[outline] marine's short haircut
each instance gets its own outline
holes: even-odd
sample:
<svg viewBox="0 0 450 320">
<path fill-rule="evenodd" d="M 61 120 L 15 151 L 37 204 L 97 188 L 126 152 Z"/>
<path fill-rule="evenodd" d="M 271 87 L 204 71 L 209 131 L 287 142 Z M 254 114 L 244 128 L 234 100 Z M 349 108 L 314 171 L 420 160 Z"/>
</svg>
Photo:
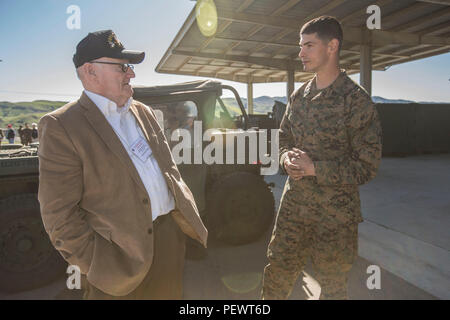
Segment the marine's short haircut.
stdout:
<svg viewBox="0 0 450 320">
<path fill-rule="evenodd" d="M 341 25 L 338 20 L 334 17 L 328 16 L 323 16 L 316 18 L 309 21 L 303 25 L 300 31 L 300 34 L 310 34 L 317 33 L 318 38 L 325 42 L 328 42 L 333 39 L 337 39 L 339 42 L 339 51 L 341 50 L 343 38 L 343 33 Z"/>
</svg>

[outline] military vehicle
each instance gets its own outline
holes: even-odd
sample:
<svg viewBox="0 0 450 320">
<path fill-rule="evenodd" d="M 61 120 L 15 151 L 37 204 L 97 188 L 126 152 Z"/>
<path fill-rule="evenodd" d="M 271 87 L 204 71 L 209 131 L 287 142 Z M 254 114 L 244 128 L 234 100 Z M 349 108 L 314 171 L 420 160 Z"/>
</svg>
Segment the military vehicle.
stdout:
<svg viewBox="0 0 450 320">
<path fill-rule="evenodd" d="M 67 265 L 60 255 L 53 247 L 43 227 L 37 196 L 39 179 L 37 154 L 38 144 L 25 147 L 18 145 L 3 145 L 0 151 L 0 291 L 15 292 L 42 286 L 63 275 Z M 271 189 L 260 174 L 261 165 L 259 159 L 250 163 L 248 155 L 249 146 L 246 141 L 245 150 L 247 162 L 242 164 L 209 164 L 193 162 L 179 164 L 179 169 L 183 178 L 192 191 L 201 214 L 209 230 L 210 239 L 215 239 L 231 244 L 243 244 L 253 241 L 264 233 L 273 221 L 274 211 L 274 199 Z M 157 115 L 162 116 L 161 123 L 168 137 L 182 133 L 181 129 L 186 128 L 193 124 L 201 124 L 200 135 L 209 129 L 215 129 L 214 140 L 220 136 L 225 140 L 238 139 L 242 134 L 259 128 L 250 128 L 249 118 L 235 89 L 215 81 L 198 81 L 167 86 L 145 87 L 135 87 L 134 98 L 150 106 L 156 110 Z M 177 144 L 168 138 L 174 152 Z M 205 143 L 201 140 L 200 153 L 205 149 Z M 224 92 L 234 98 L 222 98 Z M 190 155 L 195 159 L 195 151 Z M 195 142 L 189 145 L 194 148 Z"/>
<path fill-rule="evenodd" d="M 180 149 L 176 145 L 192 146 L 187 157 L 183 152 L 183 159 L 192 161 L 177 163 L 180 173 L 194 195 L 196 203 L 209 231 L 209 238 L 236 245 L 251 242 L 263 234 L 274 220 L 274 198 L 270 187 L 260 174 L 262 165 L 259 157 L 252 157 L 251 150 L 259 156 L 260 136 L 255 134 L 257 140 L 252 141 L 248 136 L 251 132 L 258 133 L 259 128 L 252 125 L 237 91 L 233 87 L 211 80 L 189 82 L 166 86 L 142 87 L 134 87 L 134 98 L 159 111 L 160 121 L 175 157 Z M 206 163 L 202 157 L 210 145 L 208 140 L 204 142 L 202 138 L 209 129 L 214 129 L 211 141 L 223 141 L 223 163 Z M 173 137 L 178 137 L 177 133 L 178 129 L 185 129 L 194 134 L 194 141 L 172 141 Z M 237 142 L 241 139 L 246 142 L 239 148 Z M 266 150 L 270 150 L 270 141 L 266 141 Z M 231 161 L 224 159 L 233 153 Z M 239 156 L 244 161 L 238 161 Z"/>
<path fill-rule="evenodd" d="M 60 276 L 65 271 L 66 263 L 52 245 L 44 229 L 40 214 L 39 203 L 37 199 L 38 183 L 38 168 L 37 143 L 26 147 L 15 145 L 2 145 L 0 151 L 0 291 L 15 292 L 37 287 L 50 282 Z"/>
</svg>

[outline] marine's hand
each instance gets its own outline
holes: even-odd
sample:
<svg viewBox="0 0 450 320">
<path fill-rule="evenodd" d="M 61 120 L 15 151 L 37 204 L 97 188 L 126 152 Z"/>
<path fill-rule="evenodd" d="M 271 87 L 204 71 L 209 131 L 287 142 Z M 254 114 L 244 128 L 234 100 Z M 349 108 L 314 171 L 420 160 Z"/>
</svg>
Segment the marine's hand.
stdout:
<svg viewBox="0 0 450 320">
<path fill-rule="evenodd" d="M 291 159 L 291 163 L 301 168 L 304 172 L 303 176 L 315 176 L 315 169 L 313 161 L 310 158 L 307 153 L 299 149 L 295 148 L 294 147 L 292 151 L 295 156 Z"/>
<path fill-rule="evenodd" d="M 287 157 L 285 158 L 284 163 L 284 167 L 286 171 L 291 178 L 295 180 L 300 180 L 303 176 L 305 172 L 301 166 L 292 162 L 300 155 L 297 152 L 293 151 L 288 151 Z"/>
</svg>

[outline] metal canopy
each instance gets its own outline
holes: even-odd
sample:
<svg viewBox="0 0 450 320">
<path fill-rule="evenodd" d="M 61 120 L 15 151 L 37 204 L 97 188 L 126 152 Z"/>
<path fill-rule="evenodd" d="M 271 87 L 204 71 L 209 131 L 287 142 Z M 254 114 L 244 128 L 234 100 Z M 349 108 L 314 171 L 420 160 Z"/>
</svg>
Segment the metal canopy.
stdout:
<svg viewBox="0 0 450 320">
<path fill-rule="evenodd" d="M 450 0 L 323 0 L 215 0 L 218 17 L 217 33 L 208 39 L 202 35 L 196 23 L 194 8 L 157 66 L 155 71 L 163 73 L 209 77 L 247 83 L 289 82 L 288 87 L 293 87 L 292 81 L 303 82 L 311 78 L 312 74 L 303 72 L 298 56 L 299 29 L 306 21 L 321 15 L 333 15 L 342 23 L 344 31 L 344 40 L 341 55 L 341 67 L 346 69 L 348 74 L 361 72 L 369 89 L 371 70 L 384 70 L 393 65 L 444 53 L 450 52 Z M 381 10 L 381 30 L 367 30 L 366 21 L 370 14 L 366 14 L 367 6 L 377 4 Z"/>
</svg>

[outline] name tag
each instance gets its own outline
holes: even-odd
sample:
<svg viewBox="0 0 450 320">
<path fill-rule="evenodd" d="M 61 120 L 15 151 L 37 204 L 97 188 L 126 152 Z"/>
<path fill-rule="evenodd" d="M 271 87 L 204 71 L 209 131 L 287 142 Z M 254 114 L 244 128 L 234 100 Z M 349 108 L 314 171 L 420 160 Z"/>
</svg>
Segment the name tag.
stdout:
<svg viewBox="0 0 450 320">
<path fill-rule="evenodd" d="M 132 153 L 133 152 L 142 162 L 146 162 L 146 161 L 150 156 L 152 153 L 152 151 L 148 145 L 147 141 L 142 137 L 139 137 L 131 146 Z"/>
</svg>

